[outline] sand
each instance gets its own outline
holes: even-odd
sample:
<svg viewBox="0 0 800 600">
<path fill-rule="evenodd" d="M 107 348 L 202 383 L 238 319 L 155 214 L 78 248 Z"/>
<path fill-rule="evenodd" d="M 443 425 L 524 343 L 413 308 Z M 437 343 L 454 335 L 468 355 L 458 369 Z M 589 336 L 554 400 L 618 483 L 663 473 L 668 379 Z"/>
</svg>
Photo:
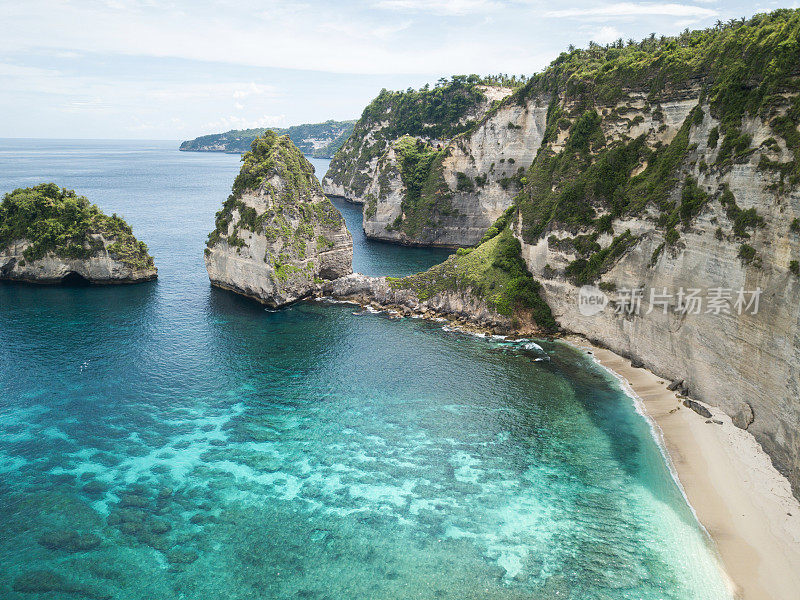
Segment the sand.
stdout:
<svg viewBox="0 0 800 600">
<path fill-rule="evenodd" d="M 591 352 L 599 363 L 617 375 L 629 391 L 639 398 L 646 414 L 655 424 L 681 485 L 700 522 L 713 539 L 735 596 L 744 600 L 800 600 L 800 503 L 792 494 L 788 480 L 773 467 L 769 458 L 751 434 L 734 426 L 729 417 L 716 407 L 707 406 L 718 424 L 707 420 L 682 404 L 676 393 L 667 390 L 668 382 L 646 370 L 632 367 L 630 361 L 577 337 L 570 337 L 567 342 Z"/>
</svg>

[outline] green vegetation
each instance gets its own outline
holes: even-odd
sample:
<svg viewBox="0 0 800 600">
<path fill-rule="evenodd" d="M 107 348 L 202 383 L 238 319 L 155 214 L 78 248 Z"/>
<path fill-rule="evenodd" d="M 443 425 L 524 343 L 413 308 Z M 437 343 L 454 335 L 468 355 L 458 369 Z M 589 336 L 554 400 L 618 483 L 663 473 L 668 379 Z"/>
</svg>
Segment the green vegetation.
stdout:
<svg viewBox="0 0 800 600">
<path fill-rule="evenodd" d="M 251 149 L 242 156 L 242 166 L 232 186 L 232 192 L 215 218 L 215 230 L 209 234 L 207 244 L 209 248 L 225 238 L 230 246 L 241 248 L 246 243 L 239 235 L 241 230 L 263 233 L 270 242 L 282 237 L 286 244 L 293 246 L 298 257 L 305 257 L 306 242 L 314 239 L 314 222 L 329 228 L 341 227 L 342 217 L 329 200 L 325 198 L 320 185 L 314 174 L 313 167 L 287 136 L 279 136 L 272 131 L 268 131 L 252 142 Z M 244 193 L 258 190 L 263 187 L 263 193 L 270 195 L 271 206 L 260 214 L 252 207 L 244 203 L 241 198 Z M 235 210 L 239 217 L 229 236 L 228 232 Z M 276 177 L 280 182 L 276 188 L 270 181 Z M 299 221 L 294 231 L 289 223 Z M 315 198 L 325 199 L 315 202 Z"/>
<path fill-rule="evenodd" d="M 21 188 L 5 195 L 0 206 L 0 248 L 5 249 L 13 242 L 26 239 L 30 244 L 23 254 L 27 262 L 36 261 L 50 252 L 61 258 L 74 259 L 88 259 L 103 251 L 104 244 L 100 236 L 110 243 L 105 248 L 112 257 L 135 269 L 148 269 L 154 266 L 145 244 L 136 240 L 129 225 L 115 214 L 107 216 L 95 205 L 73 191 L 61 188 L 52 182 L 29 188 Z"/>
<path fill-rule="evenodd" d="M 474 191 L 475 185 L 472 179 L 463 172 L 456 172 L 457 184 L 456 189 L 460 192 L 470 192 Z"/>
<path fill-rule="evenodd" d="M 640 186 L 661 184 L 655 178 L 645 181 L 638 179 L 630 180 L 630 172 L 646 158 L 652 157 L 642 136 L 626 143 L 607 144 L 600 126 L 600 117 L 596 111 L 585 111 L 570 127 L 568 137 L 563 150 L 557 153 L 549 146 L 542 148 L 526 176 L 528 184 L 517 199 L 523 219 L 523 236 L 526 241 L 534 241 L 553 225 L 572 231 L 594 225 L 607 227 L 610 221 L 597 213 L 596 206 L 616 217 L 622 214 L 639 199 L 638 188 L 632 185 L 634 181 Z M 548 128 L 560 117 L 560 110 L 551 105 L 548 118 Z M 627 185 L 632 189 L 628 194 L 623 193 Z"/>
<path fill-rule="evenodd" d="M 705 30 L 686 31 L 675 37 L 657 37 L 653 34 L 640 42 L 618 40 L 605 46 L 592 43 L 587 49 L 573 49 L 563 53 L 542 73 L 535 76 L 516 93 L 516 102 L 543 92 L 577 98 L 587 105 L 594 104 L 610 105 L 623 98 L 627 89 L 645 90 L 653 104 L 675 89 L 682 89 L 689 80 L 696 80 L 704 86 L 714 114 L 721 119 L 723 131 L 739 125 L 744 114 L 754 115 L 768 109 L 778 94 L 794 84 L 794 70 L 800 59 L 800 10 L 781 9 L 768 14 L 759 14 L 748 20 L 733 20 Z"/>
<path fill-rule="evenodd" d="M 726 186 L 719 200 L 722 205 L 726 210 L 726 214 L 733 224 L 733 231 L 735 236 L 739 238 L 749 238 L 748 228 L 753 230 L 763 225 L 764 221 L 754 208 L 743 210 L 737 206 L 733 192 Z"/>
<path fill-rule="evenodd" d="M 192 140 L 182 142 L 179 150 L 188 151 L 215 151 L 231 153 L 243 153 L 248 151 L 253 141 L 270 129 L 278 135 L 288 135 L 303 154 L 320 158 L 331 158 L 342 146 L 347 140 L 352 132 L 355 121 L 339 121 L 329 120 L 323 123 L 298 125 L 287 128 L 258 128 L 242 130 L 232 130 L 224 133 L 201 136 Z M 314 140 L 321 140 L 326 143 L 321 147 L 315 148 Z"/>
<path fill-rule="evenodd" d="M 345 186 L 356 196 L 361 196 L 369 183 L 371 177 L 363 171 L 373 160 L 382 157 L 392 143 L 406 135 L 429 139 L 446 140 L 467 130 L 475 124 L 479 109 L 487 100 L 480 86 L 519 85 L 520 78 L 500 75 L 481 78 L 476 75 L 458 75 L 448 79 L 443 78 L 433 87 L 427 85 L 417 90 L 409 88 L 405 91 L 389 91 L 385 89 L 365 108 L 348 141 L 334 156 L 327 177 L 334 183 Z"/>
<path fill-rule="evenodd" d="M 751 246 L 745 243 L 743 243 L 740 247 L 738 254 L 738 256 L 744 263 L 748 264 L 754 261 L 756 257 L 756 250 Z"/>
<path fill-rule="evenodd" d="M 791 262 L 790 260 L 789 268 L 790 272 L 796 276 L 800 276 L 800 263 L 796 260 L 792 260 Z"/>
<path fill-rule="evenodd" d="M 488 241 L 496 236 L 510 225 L 512 220 L 517 212 L 517 207 L 513 205 L 505 210 L 501 216 L 497 219 L 493 225 L 489 227 L 480 242 L 482 244 Z"/>
<path fill-rule="evenodd" d="M 631 234 L 630 230 L 626 230 L 624 233 L 614 238 L 612 242 L 605 248 L 596 251 L 587 259 L 579 258 L 567 265 L 564 273 L 578 285 L 583 285 L 595 281 L 598 277 L 611 268 L 620 257 L 626 253 L 628 249 L 636 243 L 637 238 Z"/>
<path fill-rule="evenodd" d="M 392 229 L 400 229 L 413 238 L 424 228 L 435 227 L 438 216 L 452 214 L 454 210 L 450 202 L 452 194 L 443 177 L 439 166 L 445 155 L 445 151 L 435 149 L 430 145 L 410 136 L 403 136 L 393 144 L 397 153 L 401 177 L 405 188 L 402 204 L 402 213 L 391 226 Z"/>
<path fill-rule="evenodd" d="M 487 98 L 478 86 L 491 84 L 477 75 L 456 75 L 449 79 L 442 78 L 433 88 L 427 85 L 417 90 L 411 89 L 394 92 L 383 89 L 379 94 L 364 110 L 356 128 L 358 130 L 389 118 L 389 123 L 381 131 L 385 138 L 391 140 L 404 135 L 422 136 L 438 139 L 446 139 L 467 130 L 471 124 L 465 117 Z"/>
<path fill-rule="evenodd" d="M 549 308 L 539 294 L 540 284 L 531 277 L 520 255 L 521 245 L 508 228 L 471 251 L 459 252 L 425 272 L 399 279 L 389 279 L 392 287 L 412 290 L 421 301 L 448 291 L 461 291 L 468 292 L 485 301 L 487 305 L 501 315 L 511 316 L 522 310 L 530 312 L 537 325 L 547 331 L 555 331 L 557 326 Z"/>
<path fill-rule="evenodd" d="M 708 195 L 698 187 L 697 182 L 693 177 L 689 176 L 685 181 L 681 196 L 681 201 L 678 209 L 681 221 L 683 221 L 684 225 L 688 226 L 691 222 L 701 211 L 708 201 Z"/>
</svg>

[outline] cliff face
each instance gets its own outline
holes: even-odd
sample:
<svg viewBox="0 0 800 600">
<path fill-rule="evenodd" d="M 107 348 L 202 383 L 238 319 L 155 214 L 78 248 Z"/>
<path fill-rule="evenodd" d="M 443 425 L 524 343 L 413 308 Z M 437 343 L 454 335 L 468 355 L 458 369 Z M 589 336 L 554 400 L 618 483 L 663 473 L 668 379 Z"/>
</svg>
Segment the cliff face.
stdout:
<svg viewBox="0 0 800 600">
<path fill-rule="evenodd" d="M 419 174 L 419 161 L 409 160 L 406 140 L 397 140 L 377 162 L 371 179 L 365 191 L 364 230 L 368 237 L 410 244 L 454 246 L 476 245 L 490 225 L 512 204 L 514 195 L 519 188 L 519 177 L 532 163 L 540 146 L 546 125 L 547 105 L 507 103 L 486 115 L 469 130 L 451 140 L 438 149 L 431 144 L 418 143 L 421 147 L 420 153 L 432 155 L 418 190 L 414 189 L 413 177 Z"/>
<path fill-rule="evenodd" d="M 709 133 L 721 124 L 702 103 L 702 117 L 696 117 L 689 130 L 689 150 L 677 169 L 677 181 L 694 180 L 707 199 L 699 214 L 680 229 L 680 238 L 670 244 L 653 208 L 613 221 L 614 234 L 630 230 L 632 241 L 621 257 L 608 262 L 596 282 L 609 303 L 599 314 L 584 315 L 579 306 L 580 281 L 568 276 L 569 268 L 581 255 L 567 240 L 573 240 L 576 233 L 555 224 L 545 235 L 523 243 L 523 255 L 532 273 L 543 284 L 544 296 L 563 328 L 583 335 L 640 362 L 663 377 L 686 382 L 690 395 L 720 407 L 733 417 L 735 425 L 750 430 L 797 490 L 800 485 L 800 277 L 796 262 L 800 257 L 800 234 L 792 224 L 800 215 L 800 192 L 796 189 L 781 189 L 780 174 L 759 167 L 763 156 L 786 165 L 793 158 L 783 141 L 767 144 L 775 133 L 761 118 L 743 118 L 741 132 L 752 137 L 751 152 L 727 167 L 714 166 L 722 148 L 709 146 Z M 690 105 L 698 99 L 672 104 L 667 112 L 677 121 L 690 118 Z M 737 219 L 746 210 L 757 216 L 755 228 L 737 228 Z M 671 186 L 669 198 L 679 205 L 686 185 Z M 681 293 L 688 294 L 697 289 L 702 303 L 696 310 Z M 633 289 L 643 289 L 639 310 L 632 310 Z M 614 239 L 612 233 L 603 233 L 596 242 L 607 249 Z M 710 299 L 714 294 L 726 298 L 719 312 Z M 761 290 L 758 307 L 746 308 L 756 290 Z M 744 292 L 741 314 L 737 302 L 740 289 Z M 517 220 L 517 235 L 522 239 L 523 221 Z M 728 199 L 733 198 L 739 213 L 732 210 Z M 657 135 L 669 143 L 669 131 Z M 787 103 L 776 110 L 787 111 Z"/>
<path fill-rule="evenodd" d="M 135 283 L 152 280 L 157 277 L 157 269 L 152 265 L 145 267 L 138 267 L 122 261 L 107 249 L 114 245 L 114 240 L 107 239 L 100 235 L 91 235 L 92 242 L 98 245 L 98 249 L 93 255 L 86 258 L 65 258 L 50 252 L 41 258 L 31 261 L 25 260 L 25 251 L 32 246 L 28 240 L 17 240 L 0 253 L 0 279 L 48 284 L 71 283 L 85 282 L 95 284 Z"/>
<path fill-rule="evenodd" d="M 508 200 L 466 193 L 468 184 L 475 190 L 475 182 L 468 181 L 469 173 L 478 174 L 480 157 L 462 156 L 460 151 L 469 144 L 453 149 L 448 140 L 472 129 L 494 104 L 510 94 L 513 88 L 500 85 L 485 85 L 473 76 L 469 78 L 456 78 L 433 89 L 393 93 L 384 91 L 365 110 L 349 140 L 336 155 L 323 182 L 325 192 L 365 205 L 364 230 L 368 237 L 410 244 L 439 245 L 458 245 L 465 236 L 479 240 L 484 231 L 508 205 Z M 511 130 L 507 128 L 501 132 L 502 143 L 494 139 L 487 143 L 507 145 L 510 159 L 517 156 L 514 142 L 504 139 Z M 506 173 L 505 165 L 497 164 L 498 173 Z"/>
<path fill-rule="evenodd" d="M 210 234 L 205 253 L 206 266 L 212 284 L 253 298 L 273 307 L 285 305 L 310 294 L 321 281 L 341 277 L 352 272 L 352 239 L 340 214 L 323 193 L 312 166 L 286 136 L 278 137 L 272 131 L 253 141 L 252 150 L 243 156 L 243 167 L 233 186 L 233 192 L 216 217 L 216 229 Z"/>
<path fill-rule="evenodd" d="M 737 425 L 752 432 L 780 470 L 800 492 L 800 171 L 800 11 L 779 11 L 702 32 L 688 32 L 675 39 L 647 40 L 638 48 L 595 48 L 562 56 L 549 70 L 518 92 L 531 105 L 549 101 L 547 130 L 533 165 L 526 171 L 516 203 L 520 211 L 514 225 L 527 266 L 543 286 L 544 296 L 561 325 L 640 362 L 665 378 L 684 381 L 691 395 L 724 409 Z"/>
<path fill-rule="evenodd" d="M 357 172 L 363 178 L 364 226 L 369 235 L 406 243 L 473 245 L 479 240 L 483 229 L 507 207 L 514 206 L 509 218 L 523 258 L 560 325 L 641 362 L 665 378 L 684 380 L 692 396 L 721 407 L 759 440 L 776 465 L 800 492 L 800 170 L 800 12 L 784 10 L 670 38 L 649 38 L 637 44 L 597 46 L 562 54 L 553 64 L 443 145 L 416 137 L 396 140 Z M 587 284 L 593 297 L 610 302 L 600 313 L 578 308 L 579 290 Z M 638 308 L 626 304 L 632 288 L 642 290 Z M 434 272 L 434 288 L 448 275 Z"/>
<path fill-rule="evenodd" d="M 108 217 L 85 198 L 76 195 L 74 191 L 59 188 L 54 184 L 43 184 L 31 188 L 19 189 L 6 195 L 0 205 L 0 280 L 8 280 L 50 284 L 65 283 L 88 283 L 99 284 L 132 283 L 156 279 L 157 271 L 144 243 L 137 241 L 125 221 L 115 215 Z"/>
</svg>

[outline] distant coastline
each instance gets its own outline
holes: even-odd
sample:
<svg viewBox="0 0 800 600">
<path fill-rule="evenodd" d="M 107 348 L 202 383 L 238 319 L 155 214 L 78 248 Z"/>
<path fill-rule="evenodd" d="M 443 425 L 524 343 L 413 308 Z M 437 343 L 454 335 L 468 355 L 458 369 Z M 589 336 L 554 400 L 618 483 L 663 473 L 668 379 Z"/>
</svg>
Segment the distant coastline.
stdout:
<svg viewBox="0 0 800 600">
<path fill-rule="evenodd" d="M 257 128 L 241 130 L 232 130 L 222 133 L 204 135 L 191 140 L 182 141 L 178 149 L 182 151 L 205 152 L 217 152 L 233 154 L 241 154 L 249 150 L 252 142 L 256 137 L 263 135 L 265 131 L 270 130 L 280 135 L 288 135 L 292 141 L 301 151 L 304 155 L 315 158 L 331 158 L 350 136 L 356 121 L 339 121 L 329 120 L 323 123 L 297 125 L 286 128 Z"/>
</svg>

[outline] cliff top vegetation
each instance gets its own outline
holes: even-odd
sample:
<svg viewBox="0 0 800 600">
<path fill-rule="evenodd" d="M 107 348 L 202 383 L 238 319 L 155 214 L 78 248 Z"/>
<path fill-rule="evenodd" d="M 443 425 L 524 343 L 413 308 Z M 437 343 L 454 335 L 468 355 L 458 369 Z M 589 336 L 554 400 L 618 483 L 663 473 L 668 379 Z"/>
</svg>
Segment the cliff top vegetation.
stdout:
<svg viewBox="0 0 800 600">
<path fill-rule="evenodd" d="M 111 256 L 133 268 L 153 268 L 153 261 L 144 243 L 136 240 L 129 225 L 120 217 L 115 214 L 108 216 L 86 198 L 52 183 L 45 183 L 33 187 L 17 189 L 5 195 L 0 206 L 0 249 L 6 249 L 12 242 L 24 240 L 30 243 L 23 254 L 27 261 L 36 261 L 51 252 L 61 258 L 86 259 L 94 256 L 103 250 L 104 244 L 97 236 L 101 236 L 111 242 L 105 248 Z"/>
</svg>

